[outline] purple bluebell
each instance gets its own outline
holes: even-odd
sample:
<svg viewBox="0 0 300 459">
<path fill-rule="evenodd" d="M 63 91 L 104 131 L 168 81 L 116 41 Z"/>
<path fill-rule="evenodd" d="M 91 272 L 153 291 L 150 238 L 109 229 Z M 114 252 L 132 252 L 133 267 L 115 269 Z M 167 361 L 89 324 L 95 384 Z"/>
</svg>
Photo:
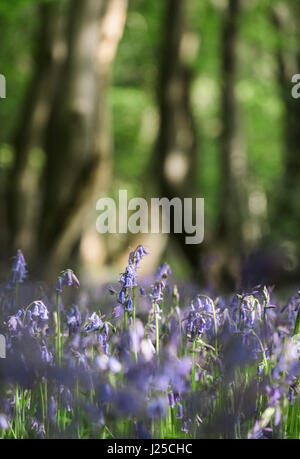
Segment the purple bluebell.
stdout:
<svg viewBox="0 0 300 459">
<path fill-rule="evenodd" d="M 103 322 L 101 318 L 98 315 L 98 314 L 94 312 L 88 319 L 88 324 L 84 327 L 84 331 L 89 332 L 100 330 L 103 326 Z"/>
<path fill-rule="evenodd" d="M 13 286 L 14 284 L 23 282 L 27 274 L 26 266 L 26 262 L 22 252 L 20 249 L 17 252 L 17 254 L 14 258 L 13 264 L 12 267 L 12 272 L 11 277 L 9 281 L 9 286 Z"/>
<path fill-rule="evenodd" d="M 172 408 L 176 407 L 175 406 L 175 402 L 174 393 L 172 392 L 170 393 L 168 393 L 169 406 Z"/>
<path fill-rule="evenodd" d="M 177 417 L 178 419 L 182 419 L 183 417 L 183 408 L 181 403 L 178 403 L 177 406 Z"/>
<path fill-rule="evenodd" d="M 58 293 L 62 293 L 62 290 L 63 286 L 73 286 L 79 287 L 80 283 L 78 279 L 74 273 L 71 269 L 67 269 L 63 271 L 62 271 L 59 276 L 57 280 L 57 285 L 56 290 Z"/>
<path fill-rule="evenodd" d="M 80 329 L 82 320 L 81 319 L 81 314 L 79 309 L 78 306 L 73 306 L 70 310 L 66 315 L 67 319 L 67 327 L 69 331 L 70 334 L 75 333 L 77 333 Z"/>
<path fill-rule="evenodd" d="M 57 403 L 54 397 L 55 396 L 51 396 L 49 402 L 48 412 L 49 414 L 49 418 L 51 422 L 55 422 L 57 414 Z"/>
<path fill-rule="evenodd" d="M 6 415 L 0 413 L 0 429 L 9 429 L 9 425 L 8 422 Z"/>
<path fill-rule="evenodd" d="M 135 251 L 130 254 L 129 258 L 129 262 L 130 264 L 134 264 L 136 268 L 139 267 L 139 264 L 141 260 L 142 260 L 144 256 L 149 254 L 149 252 L 141 245 L 139 245 Z"/>
</svg>

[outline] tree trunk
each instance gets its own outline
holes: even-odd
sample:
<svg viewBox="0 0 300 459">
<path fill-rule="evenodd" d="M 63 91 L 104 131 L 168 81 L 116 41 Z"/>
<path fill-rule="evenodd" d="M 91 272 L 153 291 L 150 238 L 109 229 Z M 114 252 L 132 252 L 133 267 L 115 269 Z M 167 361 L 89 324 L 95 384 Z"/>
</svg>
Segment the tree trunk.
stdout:
<svg viewBox="0 0 300 459">
<path fill-rule="evenodd" d="M 219 260 L 218 275 L 219 281 L 231 289 L 236 283 L 239 269 L 237 265 L 245 243 L 243 232 L 244 225 L 247 219 L 247 211 L 248 207 L 247 192 L 246 153 L 241 139 L 238 121 L 238 110 L 235 91 L 237 68 L 238 23 L 240 15 L 240 0 L 228 0 L 228 5 L 225 13 L 221 36 L 221 76 L 222 80 L 221 93 L 221 104 L 222 130 L 220 138 L 221 167 L 219 209 L 219 216 L 217 230 Z"/>
<path fill-rule="evenodd" d="M 157 177 L 159 189 L 163 196 L 169 199 L 176 197 L 194 197 L 196 190 L 196 180 L 195 173 L 197 169 L 197 151 L 196 130 L 190 100 L 190 89 L 192 77 L 191 72 L 184 64 L 182 60 L 182 42 L 184 34 L 184 21 L 186 4 L 185 0 L 168 0 L 164 25 L 165 30 L 160 69 L 160 74 L 158 94 L 158 100 L 160 116 L 160 123 L 157 143 L 154 176 Z M 175 238 L 184 254 L 195 269 L 195 274 L 199 267 L 199 258 L 198 249 L 194 246 L 185 244 L 185 234 L 174 234 L 171 226 L 171 236 Z"/>
<path fill-rule="evenodd" d="M 292 62 L 288 65 L 286 56 L 282 48 L 279 43 L 276 55 L 277 61 L 277 73 L 278 85 L 285 110 L 283 122 L 284 126 L 284 173 L 279 198 L 279 209 L 277 213 L 276 220 L 280 215 L 280 225 L 283 226 L 283 230 L 286 237 L 292 240 L 299 240 L 300 232 L 300 206 L 299 202 L 300 188 L 300 105 L 299 100 L 292 97 L 291 90 L 292 86 L 291 81 L 292 75 L 300 73 L 300 44 L 298 50 L 292 57 Z M 283 36 L 287 33 L 293 22 L 297 27 L 299 44 L 300 42 L 300 35 L 299 31 L 300 23 L 300 9 L 298 5 L 296 10 L 291 10 L 288 24 L 287 25 L 275 9 L 272 10 L 271 17 L 273 23 L 279 34 Z"/>
<path fill-rule="evenodd" d="M 95 192 L 103 191 L 107 186 L 110 174 L 111 148 L 109 131 L 110 117 L 106 99 L 106 91 L 109 80 L 110 69 L 125 24 L 127 0 L 84 0 L 70 0 L 68 43 L 69 53 L 65 64 L 63 81 L 58 91 L 48 127 L 45 147 L 47 160 L 43 182 L 44 186 L 44 193 L 40 226 L 39 248 L 42 255 L 47 261 L 47 270 L 50 264 L 61 266 L 79 238 L 84 221 L 93 212 Z"/>
<path fill-rule="evenodd" d="M 239 133 L 238 118 L 238 110 L 235 92 L 235 88 L 237 68 L 238 21 L 240 12 L 240 0 L 228 0 L 228 6 L 224 21 L 221 42 L 222 47 L 221 52 L 222 92 L 221 105 L 222 123 L 223 127 L 220 139 L 221 155 L 221 177 L 220 200 L 220 209 L 219 232 L 221 237 L 232 242 L 234 237 L 235 242 L 233 246 L 241 245 L 243 240 L 242 232 L 243 214 L 245 208 L 247 208 L 247 203 L 245 206 L 245 189 L 243 181 L 246 175 L 246 155 L 242 145 Z"/>
<path fill-rule="evenodd" d="M 43 137 L 48 120 L 54 93 L 57 83 L 59 72 L 66 53 L 66 47 L 63 35 L 63 21 L 65 3 L 47 3 L 40 6 L 39 10 L 41 21 L 41 25 L 36 42 L 40 44 L 35 60 L 35 67 L 32 80 L 26 95 L 19 123 L 12 141 L 14 152 L 14 162 L 9 174 L 7 182 L 7 216 L 10 238 L 9 245 L 13 251 L 23 240 L 22 234 L 27 224 L 26 220 L 28 208 L 28 189 L 26 185 L 26 177 L 28 158 L 31 150 L 35 147 L 41 147 L 43 143 Z"/>
</svg>

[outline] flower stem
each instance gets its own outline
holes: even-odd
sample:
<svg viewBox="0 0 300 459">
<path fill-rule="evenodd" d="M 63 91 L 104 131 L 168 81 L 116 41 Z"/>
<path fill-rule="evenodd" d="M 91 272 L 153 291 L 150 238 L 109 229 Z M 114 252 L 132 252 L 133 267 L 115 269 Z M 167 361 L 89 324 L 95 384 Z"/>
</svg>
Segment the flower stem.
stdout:
<svg viewBox="0 0 300 459">
<path fill-rule="evenodd" d="M 137 343 L 136 324 L 136 287 L 133 287 L 132 294 L 132 302 L 133 302 L 132 306 L 133 310 L 132 313 L 133 323 L 134 341 L 134 353 L 136 362 L 138 360 L 137 355 Z"/>
<path fill-rule="evenodd" d="M 156 350 L 158 356 L 159 354 L 159 326 L 157 310 L 157 306 L 158 305 L 154 304 L 155 323 L 156 333 Z"/>
<path fill-rule="evenodd" d="M 57 322 L 57 333 L 56 348 L 59 366 L 61 366 L 61 327 L 60 318 L 59 299 L 59 292 L 56 292 L 56 304 Z"/>
<path fill-rule="evenodd" d="M 136 317 L 136 287 L 133 287 L 132 294 L 132 306 L 133 310 L 132 311 L 133 325 L 134 331 L 135 329 Z"/>
<path fill-rule="evenodd" d="M 299 307 L 296 318 L 293 332 L 293 336 L 297 335 L 299 333 L 300 325 L 300 309 Z"/>
<path fill-rule="evenodd" d="M 215 353 L 217 357 L 218 355 L 218 329 L 216 315 L 215 303 L 214 302 L 211 298 L 206 295 L 202 294 L 200 294 L 197 296 L 206 298 L 210 303 L 212 308 L 213 317 L 213 321 L 215 338 Z"/>
</svg>

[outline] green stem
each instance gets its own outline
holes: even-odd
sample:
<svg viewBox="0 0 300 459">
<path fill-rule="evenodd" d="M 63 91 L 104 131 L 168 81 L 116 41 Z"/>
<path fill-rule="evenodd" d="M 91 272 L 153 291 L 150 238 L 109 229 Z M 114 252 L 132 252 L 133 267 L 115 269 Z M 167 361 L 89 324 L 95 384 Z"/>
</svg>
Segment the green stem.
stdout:
<svg viewBox="0 0 300 459">
<path fill-rule="evenodd" d="M 61 326 L 60 319 L 59 300 L 59 292 L 56 292 L 56 304 L 57 322 L 57 335 L 56 348 L 59 366 L 61 366 Z"/>
<path fill-rule="evenodd" d="M 126 307 L 124 304 L 124 331 L 128 330 L 127 329 L 127 314 Z"/>
<path fill-rule="evenodd" d="M 133 316 L 132 316 L 133 318 L 133 326 L 135 330 L 136 313 L 136 287 L 133 287 L 132 294 L 132 298 L 133 306 L 132 304 L 133 310 L 133 314 L 132 312 Z"/>
<path fill-rule="evenodd" d="M 182 325 L 181 320 L 179 315 L 178 318 L 179 334 L 179 358 L 182 354 L 183 343 L 182 336 Z"/>
<path fill-rule="evenodd" d="M 300 323 L 300 309 L 299 307 L 296 318 L 295 323 L 293 334 L 293 336 L 297 335 L 299 333 Z"/>
<path fill-rule="evenodd" d="M 195 377 L 196 373 L 195 358 L 196 342 L 196 338 L 193 339 L 192 348 L 192 387 L 194 391 L 196 388 L 196 384 Z"/>
<path fill-rule="evenodd" d="M 135 340 L 134 345 L 134 352 L 136 362 L 138 360 L 137 353 L 137 343 L 136 324 L 136 287 L 133 287 L 132 293 L 133 309 L 133 327 Z"/>
<path fill-rule="evenodd" d="M 158 356 L 159 354 L 159 325 L 157 312 L 156 308 L 156 304 L 154 304 L 155 323 L 156 333 L 156 350 Z"/>
<path fill-rule="evenodd" d="M 218 330 L 216 317 L 216 313 L 214 301 L 209 297 L 206 295 L 202 294 L 197 296 L 202 297 L 203 297 L 207 299 L 210 303 L 212 307 L 213 315 L 214 330 L 215 336 L 215 353 L 217 357 L 218 355 L 218 339 L 217 334 L 218 336 Z"/>
<path fill-rule="evenodd" d="M 19 290 L 19 286 L 18 282 L 16 282 L 15 289 L 15 294 L 16 308 L 18 311 L 18 304 Z"/>
<path fill-rule="evenodd" d="M 256 337 L 259 343 L 261 349 L 263 360 L 265 373 L 267 376 L 269 368 L 269 367 L 263 343 L 256 333 L 255 334 L 254 330 L 251 330 L 253 335 Z"/>
</svg>

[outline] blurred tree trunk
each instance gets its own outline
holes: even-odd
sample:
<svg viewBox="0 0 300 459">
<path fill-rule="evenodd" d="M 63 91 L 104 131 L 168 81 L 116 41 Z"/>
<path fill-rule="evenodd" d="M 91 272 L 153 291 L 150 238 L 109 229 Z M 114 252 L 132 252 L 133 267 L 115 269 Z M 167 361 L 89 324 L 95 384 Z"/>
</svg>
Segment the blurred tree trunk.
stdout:
<svg viewBox="0 0 300 459">
<path fill-rule="evenodd" d="M 194 197 L 196 191 L 197 149 L 196 130 L 191 106 L 190 95 L 192 76 L 190 69 L 184 63 L 184 57 L 182 45 L 184 34 L 185 11 L 187 4 L 185 0 L 167 0 L 166 5 L 164 27 L 164 34 L 160 70 L 158 94 L 158 101 L 160 116 L 159 132 L 156 147 L 156 156 L 153 174 L 157 177 L 159 189 L 163 196 L 169 199 L 176 197 Z M 197 248 L 193 245 L 185 245 L 185 234 L 174 234 L 171 226 L 171 237 L 175 237 L 183 253 L 194 268 L 194 274 L 199 270 L 199 256 Z"/>
<path fill-rule="evenodd" d="M 112 151 L 110 125 L 110 112 L 107 95 L 112 65 L 124 28 L 127 10 L 127 0 L 67 0 L 62 2 L 48 2 L 40 6 L 41 21 L 35 67 L 25 100 L 20 120 L 14 137 L 15 159 L 7 181 L 7 212 L 10 236 L 10 248 L 15 249 L 18 244 L 23 244 L 25 231 L 32 234 L 31 243 L 27 248 L 32 260 L 47 261 L 47 271 L 61 267 L 78 242 L 85 219 L 92 215 L 98 193 L 105 190 L 109 182 L 112 159 Z M 30 153 L 35 147 L 41 147 L 45 153 L 45 165 L 35 199 L 39 205 L 29 232 L 25 217 L 29 220 L 28 209 L 33 204 L 28 197 L 28 161 Z"/>
<path fill-rule="evenodd" d="M 278 83 L 284 107 L 284 171 L 283 178 L 280 190 L 278 215 L 276 217 L 280 216 L 280 222 L 284 230 L 285 236 L 298 242 L 300 234 L 300 206 L 299 202 L 300 188 L 300 106 L 299 99 L 293 99 L 291 92 L 292 86 L 291 79 L 293 75 L 300 73 L 300 6 L 292 3 L 288 17 L 282 17 L 279 10 L 273 9 L 271 15 L 272 21 L 278 33 L 278 47 L 276 55 L 277 61 L 277 75 Z M 299 47 L 294 53 L 285 53 L 282 43 L 282 39 L 293 26 L 297 32 Z"/>
<path fill-rule="evenodd" d="M 243 232 L 245 223 L 247 219 L 247 188 L 246 153 L 241 139 L 238 121 L 238 109 L 235 90 L 237 67 L 238 24 L 240 16 L 240 0 L 228 0 L 228 5 L 224 15 L 221 37 L 221 71 L 222 85 L 221 102 L 222 130 L 220 138 L 221 166 L 220 195 L 218 230 L 218 238 L 220 242 L 219 276 L 227 286 L 233 287 L 237 279 L 239 269 L 237 265 L 239 256 L 244 246 L 244 237 Z"/>
<path fill-rule="evenodd" d="M 85 220 L 93 213 L 95 193 L 103 191 L 107 186 L 110 174 L 111 149 L 109 128 L 110 122 L 109 110 L 106 101 L 106 94 L 111 66 L 125 24 L 127 0 L 84 0 L 71 0 L 69 10 L 68 37 L 68 54 L 65 64 L 62 80 L 56 95 L 47 132 L 45 147 L 46 155 L 46 166 L 42 184 L 44 189 L 39 234 L 39 251 L 47 262 L 47 268 L 61 266 L 78 240 Z"/>
<path fill-rule="evenodd" d="M 40 5 L 39 10 L 41 26 L 36 40 L 38 44 L 35 58 L 33 76 L 27 92 L 18 125 L 12 141 L 14 152 L 14 161 L 7 180 L 7 217 L 10 241 L 9 245 L 12 250 L 16 249 L 18 245 L 22 243 L 24 231 L 27 225 L 28 207 L 28 190 L 26 186 L 26 176 L 29 153 L 35 147 L 41 147 L 43 143 L 43 137 L 48 120 L 54 93 L 57 83 L 59 72 L 66 53 L 66 48 L 63 35 L 64 3 L 52 2 Z"/>
</svg>

